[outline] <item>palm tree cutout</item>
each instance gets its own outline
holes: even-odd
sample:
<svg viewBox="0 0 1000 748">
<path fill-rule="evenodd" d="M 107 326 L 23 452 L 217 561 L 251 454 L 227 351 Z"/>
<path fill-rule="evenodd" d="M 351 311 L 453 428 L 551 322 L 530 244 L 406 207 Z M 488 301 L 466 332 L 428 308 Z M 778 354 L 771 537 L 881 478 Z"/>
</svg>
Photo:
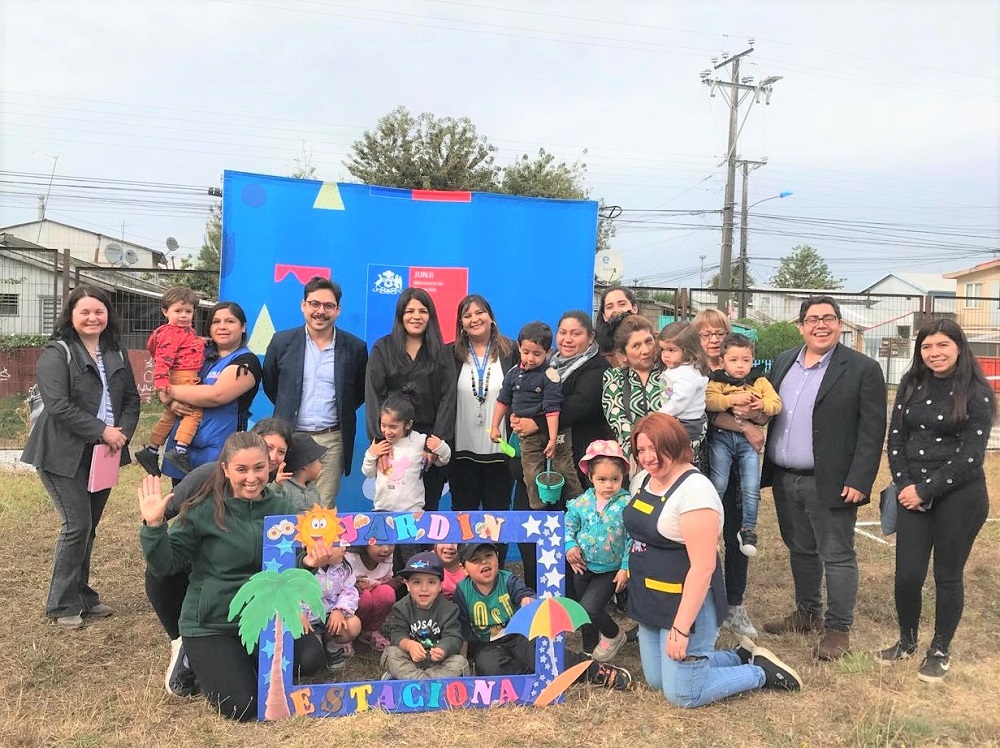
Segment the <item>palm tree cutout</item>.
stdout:
<svg viewBox="0 0 1000 748">
<path fill-rule="evenodd" d="M 590 618 L 585 610 L 577 601 L 561 596 L 555 596 L 538 599 L 516 611 L 504 629 L 505 634 L 521 634 L 531 640 L 542 638 L 548 658 L 546 670 L 552 677 L 549 683 L 538 695 L 532 705 L 545 706 L 556 700 L 576 679 L 591 664 L 589 660 L 578 664 L 561 673 L 557 671 L 556 655 L 553 641 L 558 635 L 573 631 L 590 622 Z"/>
<path fill-rule="evenodd" d="M 263 571 L 254 574 L 241 587 L 231 602 L 228 618 L 231 622 L 239 615 L 239 633 L 242 642 L 250 654 L 273 619 L 274 623 L 274 648 L 270 665 L 270 677 L 264 715 L 264 720 L 275 720 L 291 716 L 286 692 L 282 666 L 284 641 L 283 630 L 289 631 L 294 639 L 302 636 L 305 631 L 303 616 L 303 604 L 313 611 L 323 611 L 322 593 L 319 583 L 313 574 L 303 569 L 293 568 L 281 572 Z"/>
</svg>

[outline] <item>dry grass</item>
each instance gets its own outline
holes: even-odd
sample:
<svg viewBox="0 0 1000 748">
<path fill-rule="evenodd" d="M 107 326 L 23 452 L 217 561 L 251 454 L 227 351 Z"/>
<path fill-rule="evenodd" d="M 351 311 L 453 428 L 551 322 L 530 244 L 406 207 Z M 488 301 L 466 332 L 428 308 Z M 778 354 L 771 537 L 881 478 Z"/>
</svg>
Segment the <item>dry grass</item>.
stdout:
<svg viewBox="0 0 1000 748">
<path fill-rule="evenodd" d="M 854 646 L 857 653 L 836 664 L 811 660 L 808 636 L 760 637 L 797 667 L 808 685 L 801 694 L 757 693 L 690 712 L 670 707 L 661 696 L 642 686 L 628 696 L 584 687 L 572 688 L 565 705 L 538 710 L 517 708 L 394 716 L 374 711 L 342 719 L 315 720 L 299 719 L 279 724 L 236 725 L 217 717 L 201 699 L 185 700 L 165 696 L 161 681 L 169 646 L 144 596 L 134 491 L 140 472 L 133 466 L 114 493 L 101 526 L 93 563 L 95 583 L 117 614 L 71 634 L 58 631 L 41 616 L 58 521 L 49 501 L 32 473 L 0 472 L 0 566 L 4 571 L 0 624 L 6 633 L 0 652 L 0 744 L 7 746 L 74 745 L 81 746 L 352 745 L 424 746 L 468 743 L 481 747 L 508 745 L 624 745 L 654 741 L 697 746 L 801 746 L 998 745 L 1000 718 L 995 704 L 1000 672 L 1000 571 L 1000 523 L 988 523 L 975 548 L 967 570 L 967 606 L 955 644 L 953 669 L 946 682 L 934 688 L 915 679 L 916 662 L 882 670 L 867 653 L 894 640 L 892 548 L 858 537 L 862 579 Z M 792 599 L 787 562 L 765 491 L 762 528 L 762 556 L 752 564 L 748 606 L 755 622 L 787 613 Z M 362 650 L 345 675 L 351 678 L 377 675 L 373 663 Z M 638 676 L 641 672 L 635 646 L 629 646 L 620 661 Z M 989 457 L 990 485 L 1000 485 L 1000 454 Z M 933 581 L 926 588 L 926 610 L 933 609 Z M 874 520 L 877 510 L 869 506 L 861 518 Z"/>
</svg>

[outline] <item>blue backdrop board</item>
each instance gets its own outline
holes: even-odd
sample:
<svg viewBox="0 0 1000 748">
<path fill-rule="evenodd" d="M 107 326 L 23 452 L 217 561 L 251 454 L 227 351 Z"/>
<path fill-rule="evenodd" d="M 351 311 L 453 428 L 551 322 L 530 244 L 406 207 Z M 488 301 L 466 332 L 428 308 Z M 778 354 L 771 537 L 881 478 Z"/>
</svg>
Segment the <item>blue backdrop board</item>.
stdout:
<svg viewBox="0 0 1000 748">
<path fill-rule="evenodd" d="M 314 181 L 227 171 L 224 178 L 220 299 L 238 301 L 247 313 L 251 349 L 262 357 L 273 332 L 304 324 L 300 307 L 303 286 L 314 274 L 332 278 L 343 288 L 342 311 L 336 326 L 364 338 L 369 346 L 390 331 L 397 296 L 406 286 L 422 286 L 433 295 L 446 341 L 454 338 L 457 301 L 468 292 L 481 293 L 492 303 L 501 331 L 513 338 L 524 323 L 541 319 L 554 327 L 564 310 L 591 310 L 597 215 L 597 202 L 513 197 L 483 193 L 422 191 Z M 370 501 L 364 498 L 360 465 L 367 442 L 361 412 L 353 473 L 345 481 L 337 502 L 342 512 L 370 508 Z M 252 421 L 270 415 L 273 407 L 261 391 L 252 407 Z"/>
</svg>

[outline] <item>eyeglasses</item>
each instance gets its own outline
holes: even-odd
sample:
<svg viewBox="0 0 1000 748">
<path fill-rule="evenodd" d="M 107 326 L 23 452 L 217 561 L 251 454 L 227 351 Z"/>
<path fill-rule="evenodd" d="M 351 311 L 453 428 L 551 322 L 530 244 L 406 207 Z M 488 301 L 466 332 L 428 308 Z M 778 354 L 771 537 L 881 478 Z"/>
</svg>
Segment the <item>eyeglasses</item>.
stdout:
<svg viewBox="0 0 1000 748">
<path fill-rule="evenodd" d="M 817 325 L 821 322 L 828 325 L 831 325 L 839 320 L 839 316 L 832 314 L 826 314 L 828 315 L 816 316 L 814 315 L 805 317 L 802 321 L 802 324 L 808 327 L 813 327 Z"/>
<path fill-rule="evenodd" d="M 698 335 L 701 340 L 708 340 L 715 339 L 720 340 L 724 338 L 727 333 L 723 332 L 703 332 Z"/>
<path fill-rule="evenodd" d="M 336 303 L 330 302 L 321 302 L 314 300 L 308 300 L 304 303 L 315 312 L 321 308 L 327 312 L 333 312 L 340 306 Z"/>
</svg>

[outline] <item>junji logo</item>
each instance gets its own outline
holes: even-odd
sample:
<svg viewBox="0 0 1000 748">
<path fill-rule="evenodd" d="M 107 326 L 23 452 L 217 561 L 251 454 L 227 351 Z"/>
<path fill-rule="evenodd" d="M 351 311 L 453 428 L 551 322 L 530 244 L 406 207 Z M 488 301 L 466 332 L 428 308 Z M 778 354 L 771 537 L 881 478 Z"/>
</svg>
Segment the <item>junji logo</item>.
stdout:
<svg viewBox="0 0 1000 748">
<path fill-rule="evenodd" d="M 390 270 L 386 270 L 378 275 L 372 289 L 374 293 L 393 295 L 397 295 L 401 293 L 403 289 L 403 279 L 401 275 Z"/>
</svg>

